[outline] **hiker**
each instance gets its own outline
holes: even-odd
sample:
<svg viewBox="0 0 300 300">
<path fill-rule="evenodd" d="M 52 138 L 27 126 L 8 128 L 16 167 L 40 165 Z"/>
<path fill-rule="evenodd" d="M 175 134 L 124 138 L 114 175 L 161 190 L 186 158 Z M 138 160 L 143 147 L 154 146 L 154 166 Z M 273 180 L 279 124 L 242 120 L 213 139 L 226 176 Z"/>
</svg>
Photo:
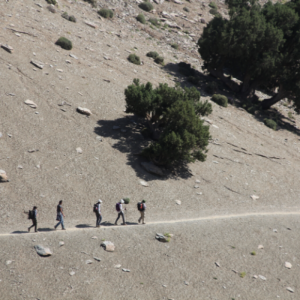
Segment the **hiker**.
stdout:
<svg viewBox="0 0 300 300">
<path fill-rule="evenodd" d="M 29 211 L 28 214 L 28 219 L 31 219 L 33 224 L 32 226 L 28 227 L 28 232 L 30 232 L 30 229 L 33 227 L 35 227 L 35 232 L 39 232 L 37 230 L 37 208 L 38 207 L 34 206 L 32 211 Z"/>
<path fill-rule="evenodd" d="M 138 220 L 139 224 L 142 220 L 142 224 L 145 224 L 144 220 L 145 218 L 145 214 L 146 206 L 145 202 L 147 201 L 143 200 L 141 201 L 143 202 L 139 202 L 137 205 L 139 212 L 140 210 L 141 216 Z"/>
<path fill-rule="evenodd" d="M 62 203 L 64 201 L 60 200 L 58 205 L 57 206 L 57 216 L 56 220 L 59 221 L 54 227 L 55 231 L 60 224 L 61 224 L 62 228 L 62 230 L 66 230 L 64 226 L 64 219 L 63 219 L 65 216 L 63 212 Z"/>
<path fill-rule="evenodd" d="M 119 220 L 120 216 L 122 216 L 123 221 L 122 225 L 126 225 L 125 221 L 124 210 L 126 210 L 126 209 L 125 207 L 123 211 L 123 207 L 122 204 L 124 204 L 124 200 L 122 199 L 117 203 L 116 204 L 116 211 L 118 212 L 118 216 L 115 222 L 115 225 L 117 225 L 117 221 Z"/>
<path fill-rule="evenodd" d="M 93 211 L 95 212 L 96 216 L 96 227 L 99 228 L 100 226 L 101 220 L 102 222 L 101 206 L 102 201 L 100 198 L 96 204 L 94 204 L 94 208 Z"/>
</svg>

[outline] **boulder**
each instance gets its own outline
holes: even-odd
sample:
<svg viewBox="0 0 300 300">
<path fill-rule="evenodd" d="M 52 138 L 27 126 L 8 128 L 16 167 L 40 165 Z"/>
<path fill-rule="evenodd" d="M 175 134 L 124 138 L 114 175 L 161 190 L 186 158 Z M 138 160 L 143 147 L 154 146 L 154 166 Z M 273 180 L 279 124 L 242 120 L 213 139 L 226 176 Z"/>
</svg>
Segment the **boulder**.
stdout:
<svg viewBox="0 0 300 300">
<path fill-rule="evenodd" d="M 162 170 L 158 167 L 150 163 L 144 162 L 141 163 L 142 166 L 147 172 L 152 173 L 159 176 L 163 176 L 164 175 Z"/>
<path fill-rule="evenodd" d="M 101 243 L 101 245 L 105 250 L 109 252 L 113 252 L 115 249 L 115 247 L 113 243 L 109 241 L 103 241 L 105 242 Z"/>
<path fill-rule="evenodd" d="M 8 177 L 5 171 L 4 170 L 0 170 L 0 182 L 8 182 L 8 180 L 9 182 Z"/>
<path fill-rule="evenodd" d="M 200 18 L 202 19 L 200 20 L 202 24 L 206 24 L 206 20 L 204 18 Z"/>
<path fill-rule="evenodd" d="M 79 113 L 89 116 L 92 114 L 90 110 L 86 108 L 78 107 L 77 110 Z"/>
<path fill-rule="evenodd" d="M 43 245 L 35 245 L 34 247 L 36 251 L 39 255 L 44 257 L 52 255 L 52 253 L 50 249 L 42 246 Z"/>
</svg>

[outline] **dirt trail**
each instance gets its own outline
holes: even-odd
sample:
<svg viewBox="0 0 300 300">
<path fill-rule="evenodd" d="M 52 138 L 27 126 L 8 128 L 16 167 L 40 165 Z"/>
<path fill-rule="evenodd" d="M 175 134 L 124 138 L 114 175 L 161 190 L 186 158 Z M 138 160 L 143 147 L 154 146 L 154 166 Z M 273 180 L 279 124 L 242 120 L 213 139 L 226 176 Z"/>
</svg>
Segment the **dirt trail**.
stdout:
<svg viewBox="0 0 300 300">
<path fill-rule="evenodd" d="M 276 212 L 265 212 L 257 213 L 259 212 L 246 213 L 236 214 L 222 215 L 218 215 L 203 217 L 187 219 L 172 220 L 164 221 L 160 221 L 148 222 L 144 225 L 170 224 L 182 223 L 200 221 L 205 221 L 225 219 L 239 218 L 254 217 L 267 216 L 265 217 L 272 216 L 283 216 L 300 215 L 300 211 L 278 211 Z M 140 225 L 138 224 L 128 224 L 125 226 L 117 226 L 111 225 L 108 226 L 103 224 L 102 228 L 127 228 L 133 226 Z M 67 231 L 77 231 L 81 231 L 87 229 L 96 229 L 96 228 L 88 226 L 84 228 L 77 228 L 75 227 L 67 228 Z M 18 232 L 14 233 L 6 233 L 0 234 L 0 237 L 17 235 L 19 234 L 23 234 L 26 232 Z M 57 231 L 51 230 L 50 232 L 66 232 L 66 231 L 58 230 Z"/>
</svg>

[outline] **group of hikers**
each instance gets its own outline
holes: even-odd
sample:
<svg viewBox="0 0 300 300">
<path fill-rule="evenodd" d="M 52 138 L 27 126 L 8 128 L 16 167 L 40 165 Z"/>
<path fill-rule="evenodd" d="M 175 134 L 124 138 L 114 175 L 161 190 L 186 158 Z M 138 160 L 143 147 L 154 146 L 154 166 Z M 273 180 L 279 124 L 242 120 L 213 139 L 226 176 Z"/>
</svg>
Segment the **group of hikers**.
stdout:
<svg viewBox="0 0 300 300">
<path fill-rule="evenodd" d="M 54 227 L 55 231 L 60 224 L 62 228 L 62 230 L 66 230 L 64 223 L 65 214 L 64 216 L 64 214 L 62 205 L 63 201 L 61 200 L 60 200 L 57 206 L 57 212 L 56 221 L 59 221 L 58 222 Z M 123 221 L 122 225 L 126 225 L 124 210 L 125 212 L 126 208 L 124 205 L 125 202 L 122 198 L 119 202 L 117 202 L 115 207 L 118 214 L 117 219 L 116 219 L 114 224 L 118 226 L 117 222 L 121 216 Z M 101 209 L 102 201 L 100 198 L 97 203 L 94 204 L 93 211 L 95 213 L 96 217 L 96 228 L 99 228 L 102 221 L 102 216 Z M 38 232 L 37 227 L 37 206 L 34 206 L 32 210 L 28 212 L 28 219 L 32 219 L 32 226 L 28 227 L 28 231 L 29 233 L 32 227 L 36 228 L 35 229 L 35 232 Z M 137 208 L 140 213 L 140 218 L 138 219 L 138 223 L 146 224 L 145 223 L 145 213 L 146 207 L 145 200 L 141 200 L 143 201 L 137 203 Z"/>
</svg>

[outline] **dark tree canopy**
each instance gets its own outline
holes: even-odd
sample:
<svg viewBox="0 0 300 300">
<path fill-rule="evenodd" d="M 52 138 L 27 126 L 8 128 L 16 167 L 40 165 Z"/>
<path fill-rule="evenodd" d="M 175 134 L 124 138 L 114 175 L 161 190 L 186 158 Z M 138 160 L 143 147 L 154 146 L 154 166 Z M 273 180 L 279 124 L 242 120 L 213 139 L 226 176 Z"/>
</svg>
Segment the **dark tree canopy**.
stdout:
<svg viewBox="0 0 300 300">
<path fill-rule="evenodd" d="M 278 87 L 278 92 L 269 99 L 262 101 L 262 107 L 266 109 L 286 97 L 294 101 L 295 105 L 300 107 L 300 23 L 299 15 L 300 11 L 300 0 L 293 0 L 285 4 L 268 2 L 261 7 L 256 0 L 225 0 L 229 8 L 229 20 L 218 17 L 214 18 L 204 30 L 198 42 L 199 52 L 205 62 L 204 67 L 213 75 L 221 79 L 234 91 L 240 93 L 247 98 L 254 99 L 255 90 L 262 87 L 272 90 Z M 237 84 L 224 74 L 225 68 L 227 75 L 237 76 L 241 80 L 241 84 Z"/>
<path fill-rule="evenodd" d="M 140 84 L 138 79 L 134 79 L 134 83 L 125 89 L 126 113 L 133 113 L 145 119 L 148 128 L 151 133 L 153 140 L 149 147 L 143 150 L 142 154 L 156 163 L 164 165 L 171 165 L 181 161 L 190 162 L 197 160 L 204 161 L 206 157 L 205 152 L 207 152 L 206 147 L 210 138 L 208 126 L 203 125 L 203 121 L 198 117 L 210 114 L 212 110 L 211 104 L 207 102 L 200 102 L 200 94 L 194 86 L 193 88 L 170 87 L 166 84 L 160 84 L 157 88 L 153 89 L 152 85 L 149 81 L 146 85 Z"/>
</svg>

